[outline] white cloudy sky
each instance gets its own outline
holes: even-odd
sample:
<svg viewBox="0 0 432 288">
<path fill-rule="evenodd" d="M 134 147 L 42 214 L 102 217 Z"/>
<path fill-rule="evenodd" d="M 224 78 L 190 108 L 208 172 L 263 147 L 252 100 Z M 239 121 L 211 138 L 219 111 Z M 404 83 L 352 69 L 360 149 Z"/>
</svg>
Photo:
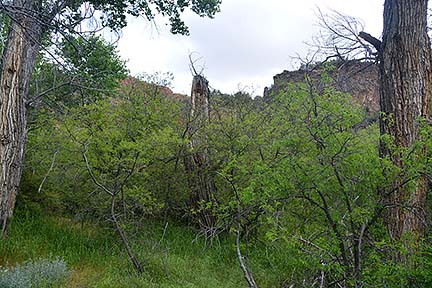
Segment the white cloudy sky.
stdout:
<svg viewBox="0 0 432 288">
<path fill-rule="evenodd" d="M 202 59 L 195 65 L 205 68 L 204 74 L 210 82 L 211 87 L 230 94 L 242 88 L 257 95 L 262 95 L 263 88 L 271 85 L 275 74 L 291 69 L 297 68 L 294 58 L 297 54 L 305 56 L 310 48 L 304 43 L 311 40 L 312 36 L 318 32 L 316 13 L 318 7 L 325 12 L 331 9 L 359 18 L 364 22 L 367 32 L 379 38 L 382 28 L 382 13 L 384 0 L 364 0 L 360 1 L 348 0 L 222 0 L 221 12 L 213 19 L 201 18 L 189 13 L 183 16 L 190 29 L 191 36 L 170 35 L 168 27 L 158 18 L 157 28 L 142 19 L 131 19 L 127 28 L 123 32 L 118 45 L 121 56 L 128 60 L 128 66 L 132 74 L 160 72 L 172 72 L 175 78 L 172 87 L 175 92 L 189 94 L 192 77 L 189 68 L 189 54 L 193 51 L 193 57 Z"/>
</svg>

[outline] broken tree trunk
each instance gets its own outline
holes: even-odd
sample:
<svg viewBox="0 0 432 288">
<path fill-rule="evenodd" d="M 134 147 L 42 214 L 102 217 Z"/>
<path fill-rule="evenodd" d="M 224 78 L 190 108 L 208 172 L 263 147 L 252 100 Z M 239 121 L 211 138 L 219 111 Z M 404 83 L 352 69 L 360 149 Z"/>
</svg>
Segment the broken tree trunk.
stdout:
<svg viewBox="0 0 432 288">
<path fill-rule="evenodd" d="M 186 168 L 188 173 L 191 192 L 191 206 L 196 213 L 199 224 L 208 237 L 215 231 L 216 223 L 216 219 L 212 209 L 215 202 L 216 187 L 212 176 L 210 172 L 211 163 L 209 157 L 205 128 L 209 122 L 209 93 L 208 82 L 202 75 L 195 75 L 192 83 L 191 100 L 190 121 L 188 133 L 192 150 L 192 155 L 186 159 Z"/>
</svg>

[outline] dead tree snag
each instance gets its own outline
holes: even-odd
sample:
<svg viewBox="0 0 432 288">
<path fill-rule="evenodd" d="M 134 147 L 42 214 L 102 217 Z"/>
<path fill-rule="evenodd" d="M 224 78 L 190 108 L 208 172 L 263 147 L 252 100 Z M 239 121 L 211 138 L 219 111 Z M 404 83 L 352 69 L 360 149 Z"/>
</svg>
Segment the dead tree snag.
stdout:
<svg viewBox="0 0 432 288">
<path fill-rule="evenodd" d="M 209 157 L 209 153 L 207 145 L 207 138 L 205 130 L 210 118 L 209 111 L 209 93 L 208 82 L 203 76 L 196 74 L 193 79 L 191 94 L 191 99 L 190 122 L 188 132 L 192 154 L 186 160 L 186 167 L 189 178 L 189 184 L 191 191 L 191 195 L 190 199 L 192 208 L 197 216 L 196 218 L 200 227 L 204 231 L 206 236 L 212 236 L 215 231 L 216 223 L 216 219 L 213 210 L 214 205 L 216 202 L 215 196 L 216 188 L 213 177 L 210 173 L 211 163 Z"/>
</svg>

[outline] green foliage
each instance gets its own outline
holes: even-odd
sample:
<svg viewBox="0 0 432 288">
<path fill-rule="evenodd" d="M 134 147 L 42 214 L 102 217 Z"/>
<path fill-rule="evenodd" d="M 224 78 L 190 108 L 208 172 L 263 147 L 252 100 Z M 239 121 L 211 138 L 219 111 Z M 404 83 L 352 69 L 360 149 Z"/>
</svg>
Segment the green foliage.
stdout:
<svg viewBox="0 0 432 288">
<path fill-rule="evenodd" d="M 20 196 L 22 200 L 39 199 L 39 203 L 51 210 L 67 211 L 82 219 L 89 217 L 103 217 L 106 213 L 108 197 L 101 188 L 96 186 L 89 172 L 93 174 L 95 180 L 109 190 L 121 193 L 121 201 L 132 215 L 139 211 L 138 217 L 143 214 L 159 213 L 172 202 L 179 203 L 185 196 L 185 182 L 176 180 L 184 178 L 184 171 L 179 164 L 178 152 L 185 142 L 181 138 L 183 130 L 181 126 L 182 103 L 170 96 L 164 95 L 162 87 L 131 79 L 114 97 L 101 99 L 90 104 L 73 108 L 60 119 L 53 118 L 48 114 L 40 113 L 34 125 L 40 125 L 39 129 L 29 132 L 27 164 L 24 176 L 24 190 Z M 82 159 L 85 152 L 88 164 Z M 34 194 L 37 189 L 41 192 Z"/>
<path fill-rule="evenodd" d="M 365 241 L 364 236 L 381 238 L 384 234 L 378 220 L 382 211 L 377 190 L 389 188 L 398 171 L 389 161 L 378 157 L 379 133 L 376 125 L 360 128 L 365 116 L 362 109 L 353 104 L 349 95 L 339 92 L 330 86 L 331 80 L 324 72 L 322 76 L 322 87 L 316 88 L 307 78 L 304 84 L 293 84 L 267 104 L 254 101 L 247 97 L 240 96 L 216 98 L 217 104 L 208 134 L 212 155 L 220 165 L 217 172 L 219 192 L 224 205 L 220 205 L 223 219 L 233 215 L 237 203 L 235 192 L 239 195 L 242 217 L 243 240 L 249 242 L 249 249 L 255 245 L 254 237 L 263 237 L 268 242 L 289 249 L 290 254 L 302 257 L 302 261 L 286 260 L 286 270 L 295 271 L 289 278 L 296 283 L 303 281 L 305 288 L 317 281 L 332 282 L 342 278 L 347 286 L 362 283 L 361 270 L 368 271 L 368 259 L 374 255 L 374 247 Z M 363 267 L 359 267 L 357 259 L 361 259 Z M 385 165 L 387 174 L 382 174 Z M 308 251 L 305 258 L 304 250 Z"/>
<path fill-rule="evenodd" d="M 10 20 L 5 16 L 0 14 L 0 55 L 3 55 L 3 52 L 4 46 L 7 41 L 7 31 L 9 26 L 9 22 Z M 0 65 L 2 62 L 2 58 L 4 57 L 1 57 L 0 60 Z"/>
<path fill-rule="evenodd" d="M 415 255 L 411 255 L 410 264 L 403 263 L 394 259 L 390 259 L 386 253 L 401 253 L 407 256 L 406 243 L 397 243 L 391 244 L 387 241 L 376 242 L 375 244 L 378 249 L 372 252 L 371 255 L 368 259 L 368 264 L 363 271 L 363 275 L 365 283 L 370 283 L 371 287 L 429 287 L 432 283 L 432 276 L 431 269 L 432 261 L 431 246 L 430 242 L 422 242 L 419 250 Z"/>
<path fill-rule="evenodd" d="M 45 210 L 66 213 L 83 221 L 104 219 L 108 215 L 109 199 L 101 186 L 111 191 L 119 191 L 116 210 L 126 231 L 133 236 L 133 248 L 148 269 L 143 278 L 114 272 L 125 265 L 128 259 L 116 260 L 95 287 L 111 287 L 115 282 L 119 286 L 180 287 L 243 286 L 241 271 L 235 267 L 236 257 L 233 235 L 237 236 L 237 218 L 240 212 L 240 248 L 248 257 L 251 270 L 261 287 L 291 286 L 310 287 L 322 281 L 327 284 L 337 281 L 341 286 L 395 287 L 399 284 L 409 287 L 424 287 L 430 283 L 430 243 L 424 242 L 421 253 L 410 255 L 413 266 L 397 264 L 391 255 L 409 255 L 402 243 L 392 243 L 379 220 L 384 209 L 377 191 L 391 192 L 393 179 L 403 177 L 408 185 L 424 175 L 430 174 L 430 156 L 423 153 L 430 150 L 432 132 L 426 122 L 422 123 L 422 139 L 411 149 L 396 149 L 405 163 L 404 169 L 396 168 L 389 159 L 378 157 L 379 141 L 393 142 L 387 137 L 380 138 L 376 123 L 364 127 L 365 112 L 353 103 L 351 97 L 332 88 L 328 76 L 323 73 L 321 87 L 314 87 L 307 77 L 304 84 L 291 85 L 268 103 L 255 99 L 244 93 L 232 95 L 213 94 L 211 98 L 210 123 L 199 130 L 206 137 L 205 146 L 193 148 L 208 150 L 212 165 L 207 172 L 214 177 L 217 187 L 217 202 L 204 204 L 218 215 L 218 231 L 226 231 L 218 236 L 224 251 L 216 252 L 217 246 L 202 250 L 188 244 L 194 239 L 194 231 L 176 227 L 164 231 L 146 222 L 146 218 L 180 219 L 191 212 L 186 205 L 190 191 L 183 161 L 192 152 L 184 133 L 188 125 L 184 99 L 157 84 L 169 85 L 169 79 L 155 75 L 144 79 L 158 83 L 151 84 L 134 79 L 126 79 L 115 94 L 81 105 L 74 105 L 61 117 L 53 117 L 48 109 L 39 114 L 34 123 L 39 129 L 30 130 L 23 191 L 18 205 L 21 212 L 26 205 L 27 213 L 40 214 Z M 193 266 L 212 275 L 206 278 L 197 272 L 182 269 Z M 225 271 L 233 277 L 228 284 L 224 282 Z M 196 241 L 204 246 L 206 240 L 196 237 Z M 219 274 L 207 266 L 217 265 Z M 220 262 L 230 263 L 228 268 Z"/>
<path fill-rule="evenodd" d="M 54 47 L 52 48 L 55 52 L 55 60 L 45 57 L 40 60 L 33 76 L 32 90 L 33 100 L 32 106 L 40 108 L 43 104 L 50 110 L 54 109 L 63 112 L 69 107 L 91 103 L 97 100 L 111 96 L 115 94 L 115 90 L 119 88 L 122 80 L 126 78 L 128 72 L 125 61 L 121 59 L 115 47 L 99 36 L 91 35 L 87 37 L 68 37 L 64 39 Z M 58 65 L 58 61 L 62 61 L 62 65 Z"/>
<path fill-rule="evenodd" d="M 273 167 L 268 167 L 264 184 L 271 198 L 286 199 L 268 210 L 273 213 L 279 211 L 277 219 L 270 219 L 270 225 L 275 225 L 279 231 L 276 235 L 280 235 L 290 241 L 299 241 L 315 256 L 316 270 L 322 270 L 328 282 L 347 277 L 355 282 L 356 257 L 366 257 L 363 246 L 361 252 L 352 247 L 351 243 L 355 243 L 371 225 L 375 225 L 378 200 L 376 194 L 379 186 L 385 186 L 387 180 L 383 177 L 378 152 L 378 128 L 374 126 L 359 130 L 354 128 L 363 120 L 362 111 L 350 102 L 350 97 L 327 86 L 320 91 L 309 84 L 291 86 L 283 93 L 278 96 L 273 103 L 274 114 L 272 126 L 278 128 L 279 136 L 273 144 L 273 151 L 280 155 L 276 158 L 277 164 Z M 319 275 L 309 275 L 311 283 L 318 280 Z"/>
<path fill-rule="evenodd" d="M 181 16 L 188 9 L 199 16 L 212 18 L 220 9 L 221 0 L 180 0 L 176 1 L 168 0 L 141 0 L 137 1 L 131 0 L 126 1 L 106 0 L 81 0 L 64 3 L 58 3 L 55 5 L 42 1 L 40 4 L 41 15 L 45 16 L 40 19 L 41 21 L 48 20 L 54 23 L 41 22 L 42 24 L 48 26 L 43 29 L 49 29 L 53 32 L 63 35 L 76 33 L 75 28 L 84 21 L 90 18 L 95 19 L 97 14 L 100 23 L 96 24 L 95 30 L 99 30 L 101 27 L 108 27 L 117 31 L 123 28 L 127 25 L 127 16 L 143 17 L 149 21 L 154 21 L 157 15 L 168 18 L 172 33 L 185 35 L 189 34 L 189 30 Z M 6 13 L 7 7 L 1 9 L 2 15 L 0 20 L 5 16 L 10 16 Z M 95 23 L 89 24 L 87 21 L 86 25 L 90 26 Z M 60 33 L 58 29 L 63 29 Z M 0 28 L 3 28 L 1 24 L 0 22 Z"/>
<path fill-rule="evenodd" d="M 137 17 L 141 16 L 152 22 L 158 14 L 168 18 L 171 28 L 171 32 L 175 34 L 189 34 L 188 28 L 181 18 L 181 14 L 188 8 L 193 12 L 201 17 L 213 17 L 219 10 L 221 0 L 182 0 L 178 1 L 164 0 L 151 1 L 145 0 L 136 1 L 130 0 L 126 1 L 104 0 L 97 0 L 85 1 L 81 0 L 79 1 L 71 2 L 67 4 L 68 9 L 63 12 L 65 27 L 75 27 L 80 21 L 85 14 L 88 18 L 88 5 L 82 5 L 86 3 L 91 5 L 91 8 L 101 12 L 100 20 L 103 26 L 116 30 L 123 28 L 127 25 L 127 16 L 129 15 Z"/>
</svg>

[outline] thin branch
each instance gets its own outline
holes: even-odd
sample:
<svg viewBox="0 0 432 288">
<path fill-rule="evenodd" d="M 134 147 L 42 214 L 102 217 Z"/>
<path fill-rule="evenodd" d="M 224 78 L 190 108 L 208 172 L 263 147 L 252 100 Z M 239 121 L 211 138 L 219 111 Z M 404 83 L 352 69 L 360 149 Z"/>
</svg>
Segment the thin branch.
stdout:
<svg viewBox="0 0 432 288">
<path fill-rule="evenodd" d="M 49 168 L 49 169 L 45 175 L 39 186 L 38 191 L 38 193 L 40 193 L 42 189 L 42 187 L 44 183 L 48 177 L 53 168 L 55 164 L 55 160 L 57 153 L 58 155 L 59 150 L 56 150 L 53 156 L 50 167 Z"/>
<path fill-rule="evenodd" d="M 102 189 L 104 191 L 108 194 L 115 197 L 116 193 L 111 191 L 103 185 L 99 183 L 99 182 L 95 177 L 93 173 L 87 157 L 86 155 L 87 149 L 87 146 L 82 153 L 82 154 L 86 164 L 87 169 L 91 178 L 95 185 Z"/>
</svg>

